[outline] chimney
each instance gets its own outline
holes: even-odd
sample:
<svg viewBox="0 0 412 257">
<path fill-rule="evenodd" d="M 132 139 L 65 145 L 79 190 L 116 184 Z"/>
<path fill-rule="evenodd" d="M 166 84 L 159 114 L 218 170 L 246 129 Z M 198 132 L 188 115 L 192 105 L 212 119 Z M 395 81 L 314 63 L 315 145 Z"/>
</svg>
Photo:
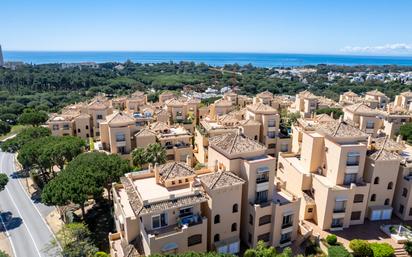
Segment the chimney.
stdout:
<svg viewBox="0 0 412 257">
<path fill-rule="evenodd" d="M 339 118 L 339 122 L 343 122 L 343 116 L 342 114 Z"/>
<path fill-rule="evenodd" d="M 371 149 L 372 147 L 372 137 L 370 134 L 368 137 L 367 144 L 367 148 Z"/>
<path fill-rule="evenodd" d="M 187 155 L 186 158 L 186 165 L 189 165 L 187 166 L 192 167 L 192 157 L 189 155 Z"/>
<path fill-rule="evenodd" d="M 156 183 L 159 184 L 160 184 L 160 171 L 157 165 L 157 163 L 156 163 L 153 170 L 154 170 L 155 178 Z"/>
<path fill-rule="evenodd" d="M 400 135 L 398 135 L 396 139 L 397 144 L 398 143 L 401 143 L 402 141 L 402 136 Z"/>
</svg>

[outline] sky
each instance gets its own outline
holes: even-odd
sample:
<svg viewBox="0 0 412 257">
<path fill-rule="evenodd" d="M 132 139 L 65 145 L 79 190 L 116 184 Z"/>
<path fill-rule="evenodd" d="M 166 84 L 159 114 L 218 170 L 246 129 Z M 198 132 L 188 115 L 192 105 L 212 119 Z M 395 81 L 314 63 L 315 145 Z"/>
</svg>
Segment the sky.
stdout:
<svg viewBox="0 0 412 257">
<path fill-rule="evenodd" d="M 405 55 L 412 55 L 412 20 L 411 16 L 412 0 L 282 0 L 219 0 L 94 0 L 0 0 L 0 43 L 4 50 L 47 51 L 176 51 L 199 52 L 244 52 L 339 54 Z"/>
</svg>

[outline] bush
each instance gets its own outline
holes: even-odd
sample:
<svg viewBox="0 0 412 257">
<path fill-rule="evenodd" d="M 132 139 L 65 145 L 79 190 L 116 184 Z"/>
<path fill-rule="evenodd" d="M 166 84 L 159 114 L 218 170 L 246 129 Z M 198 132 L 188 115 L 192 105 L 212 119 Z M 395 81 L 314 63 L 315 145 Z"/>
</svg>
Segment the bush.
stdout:
<svg viewBox="0 0 412 257">
<path fill-rule="evenodd" d="M 392 246 L 387 243 L 370 243 L 370 248 L 372 249 L 374 257 L 389 257 L 394 256 L 394 250 Z"/>
<path fill-rule="evenodd" d="M 397 234 L 398 231 L 396 227 L 394 226 L 390 226 L 389 229 L 390 233 L 393 234 Z"/>
<path fill-rule="evenodd" d="M 328 249 L 328 256 L 331 257 L 350 257 L 351 255 L 346 249 L 345 247 L 341 246 L 330 246 Z"/>
<path fill-rule="evenodd" d="M 404 249 L 407 253 L 408 252 L 409 255 L 412 255 L 412 241 L 407 241 L 404 245 Z"/>
<path fill-rule="evenodd" d="M 337 244 L 337 239 L 336 235 L 332 234 L 331 234 L 326 237 L 326 241 L 328 244 L 332 246 Z"/>
<path fill-rule="evenodd" d="M 368 242 L 364 240 L 355 239 L 350 241 L 349 248 L 353 250 L 353 255 L 357 257 L 364 257 L 373 256 L 373 252 L 371 248 L 370 247 Z"/>
</svg>

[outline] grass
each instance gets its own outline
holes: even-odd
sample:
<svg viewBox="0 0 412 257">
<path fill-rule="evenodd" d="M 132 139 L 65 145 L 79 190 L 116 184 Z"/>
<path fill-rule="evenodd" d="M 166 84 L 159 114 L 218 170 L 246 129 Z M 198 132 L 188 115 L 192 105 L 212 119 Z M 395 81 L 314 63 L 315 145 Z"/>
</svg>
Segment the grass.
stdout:
<svg viewBox="0 0 412 257">
<path fill-rule="evenodd" d="M 4 135 L 0 136 L 0 141 L 5 140 L 3 139 L 7 139 L 6 138 L 19 133 L 20 132 L 25 128 L 29 127 L 29 125 L 14 125 L 13 127 L 12 125 L 11 131 L 8 133 Z"/>
</svg>

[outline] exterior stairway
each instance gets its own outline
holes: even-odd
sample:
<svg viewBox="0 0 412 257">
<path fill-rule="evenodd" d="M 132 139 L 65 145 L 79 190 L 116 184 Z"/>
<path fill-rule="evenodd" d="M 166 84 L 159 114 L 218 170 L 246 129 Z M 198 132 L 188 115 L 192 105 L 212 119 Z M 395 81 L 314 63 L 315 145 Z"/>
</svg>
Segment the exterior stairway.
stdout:
<svg viewBox="0 0 412 257">
<path fill-rule="evenodd" d="M 402 248 L 404 247 L 399 247 L 394 249 L 395 251 L 395 256 L 398 257 L 409 257 L 409 254 Z"/>
</svg>

